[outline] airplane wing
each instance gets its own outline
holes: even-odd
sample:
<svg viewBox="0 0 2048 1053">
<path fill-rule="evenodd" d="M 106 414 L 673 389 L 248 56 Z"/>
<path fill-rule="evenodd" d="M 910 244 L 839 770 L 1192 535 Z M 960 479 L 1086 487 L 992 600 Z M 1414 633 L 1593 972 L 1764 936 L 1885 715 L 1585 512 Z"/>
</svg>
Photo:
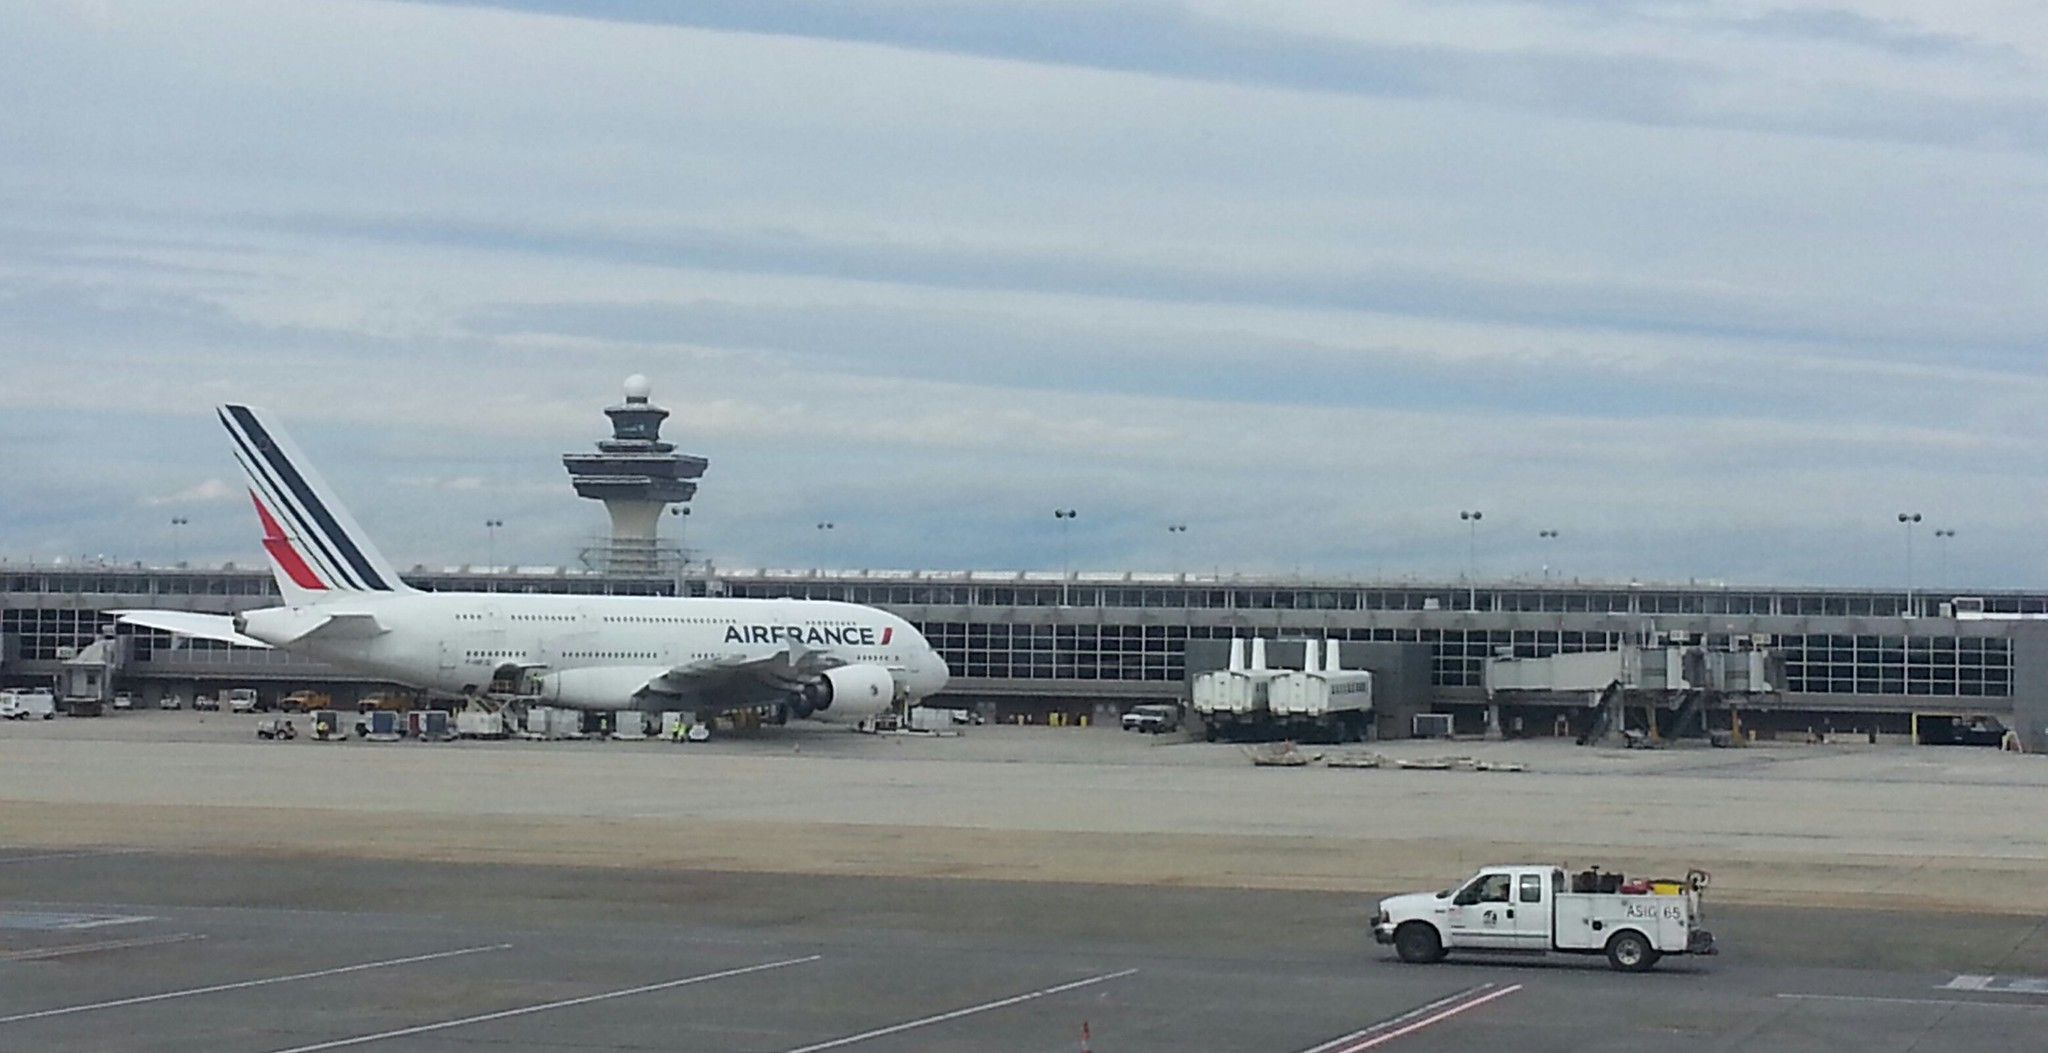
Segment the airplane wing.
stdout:
<svg viewBox="0 0 2048 1053">
<path fill-rule="evenodd" d="M 762 656 L 748 657 L 737 656 L 703 659 L 673 667 L 650 680 L 643 690 L 670 695 L 729 693 L 748 693 L 749 687 L 771 695 L 792 692 L 825 671 L 845 663 L 840 660 L 810 649 L 799 643 L 793 643 L 783 650 Z"/>
<path fill-rule="evenodd" d="M 269 649 L 272 645 L 236 632 L 232 616 L 183 611 L 159 610 L 116 610 L 111 612 L 120 622 L 169 632 L 181 636 L 227 643 L 244 647 Z"/>
</svg>

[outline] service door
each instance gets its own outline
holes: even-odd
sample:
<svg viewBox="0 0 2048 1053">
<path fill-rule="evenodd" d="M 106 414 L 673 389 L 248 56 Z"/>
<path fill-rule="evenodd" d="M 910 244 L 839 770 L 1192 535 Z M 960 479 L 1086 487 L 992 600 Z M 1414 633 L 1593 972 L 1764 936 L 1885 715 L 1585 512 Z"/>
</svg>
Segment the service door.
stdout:
<svg viewBox="0 0 2048 1053">
<path fill-rule="evenodd" d="M 1515 949 L 1532 950 L 1547 950 L 1550 946 L 1553 896 L 1564 880 L 1561 871 L 1527 870 L 1516 873 L 1513 901 L 1507 912 L 1508 929 Z"/>
<path fill-rule="evenodd" d="M 1510 949 L 1520 945 L 1513 928 L 1517 920 L 1514 901 L 1514 873 L 1510 871 L 1488 871 L 1480 874 L 1455 894 L 1447 918 L 1452 946 L 1480 949 Z"/>
</svg>

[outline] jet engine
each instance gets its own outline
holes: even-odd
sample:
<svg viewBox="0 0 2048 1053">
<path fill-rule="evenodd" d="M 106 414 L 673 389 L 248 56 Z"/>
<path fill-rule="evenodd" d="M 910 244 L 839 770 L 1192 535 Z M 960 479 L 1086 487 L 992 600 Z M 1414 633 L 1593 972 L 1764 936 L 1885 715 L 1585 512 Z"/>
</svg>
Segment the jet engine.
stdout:
<svg viewBox="0 0 2048 1053">
<path fill-rule="evenodd" d="M 834 717 L 856 718 L 880 712 L 888 708 L 895 698 L 896 688 L 894 678 L 886 668 L 874 665 L 854 664 L 835 668 L 825 672 L 819 680 L 805 685 L 792 711 L 795 716 L 805 705 L 820 715 L 829 709 Z"/>
<path fill-rule="evenodd" d="M 615 710 L 639 707 L 635 695 L 653 679 L 667 673 L 667 667 L 586 667 L 551 672 L 538 677 L 539 693 L 544 703 L 569 708 L 592 710 Z"/>
</svg>

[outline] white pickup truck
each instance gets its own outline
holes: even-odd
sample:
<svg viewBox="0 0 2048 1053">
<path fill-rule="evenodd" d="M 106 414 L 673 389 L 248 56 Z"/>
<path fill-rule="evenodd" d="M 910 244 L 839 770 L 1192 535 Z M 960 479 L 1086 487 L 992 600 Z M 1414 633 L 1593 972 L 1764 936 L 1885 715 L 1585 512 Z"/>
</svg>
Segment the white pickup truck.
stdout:
<svg viewBox="0 0 2048 1053">
<path fill-rule="evenodd" d="M 1666 954 L 1715 954 L 1713 935 L 1701 927 L 1700 897 L 1709 875 L 1695 869 L 1683 880 L 1626 881 L 1619 873 L 1603 873 L 1596 868 L 1574 874 L 1547 864 L 1485 867 L 1458 888 L 1397 896 L 1382 900 L 1372 926 L 1376 943 L 1391 944 L 1403 962 L 1434 963 L 1453 950 L 1514 953 L 1605 954 L 1612 968 L 1625 971 L 1648 971 Z"/>
</svg>

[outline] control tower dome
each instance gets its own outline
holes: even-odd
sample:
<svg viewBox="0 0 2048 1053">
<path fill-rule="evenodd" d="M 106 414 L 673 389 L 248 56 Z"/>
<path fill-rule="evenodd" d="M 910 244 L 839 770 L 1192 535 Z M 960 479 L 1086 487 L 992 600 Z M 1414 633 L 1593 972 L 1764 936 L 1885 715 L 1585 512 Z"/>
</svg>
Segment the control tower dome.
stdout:
<svg viewBox="0 0 2048 1053">
<path fill-rule="evenodd" d="M 698 480 L 709 465 L 706 458 L 675 452 L 675 445 L 660 440 L 660 427 L 670 412 L 650 402 L 651 385 L 646 377 L 636 373 L 624 382 L 624 402 L 605 409 L 612 422 L 613 438 L 597 442 L 597 453 L 566 453 L 562 459 L 579 497 L 604 501 L 613 529 L 602 562 L 605 572 L 629 575 L 656 576 L 665 572 L 658 545 L 658 527 L 662 510 L 670 504 L 687 503 L 695 494 Z"/>
</svg>

